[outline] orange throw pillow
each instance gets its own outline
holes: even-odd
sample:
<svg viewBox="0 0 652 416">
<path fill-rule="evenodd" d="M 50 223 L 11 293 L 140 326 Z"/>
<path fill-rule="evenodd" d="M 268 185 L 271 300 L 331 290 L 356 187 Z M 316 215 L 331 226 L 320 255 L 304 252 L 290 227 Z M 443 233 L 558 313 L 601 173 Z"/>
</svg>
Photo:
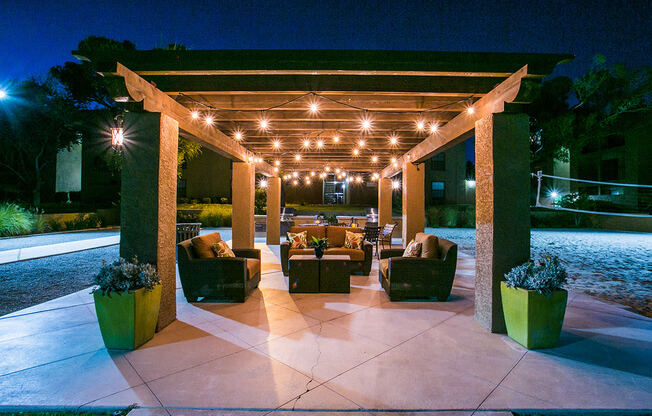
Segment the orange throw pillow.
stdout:
<svg viewBox="0 0 652 416">
<path fill-rule="evenodd" d="M 291 243 L 290 249 L 303 249 L 308 247 L 307 236 L 307 231 L 303 231 L 298 233 L 294 233 L 288 232 L 287 235 L 288 239 Z"/>
<path fill-rule="evenodd" d="M 403 257 L 418 257 L 420 256 L 422 247 L 422 243 L 415 242 L 415 240 L 411 240 L 407 247 L 406 248 L 403 254 Z"/>
<path fill-rule="evenodd" d="M 345 239 L 344 246 L 345 248 L 362 250 L 363 246 L 364 235 L 360 233 L 351 232 L 349 231 L 345 231 Z"/>
</svg>

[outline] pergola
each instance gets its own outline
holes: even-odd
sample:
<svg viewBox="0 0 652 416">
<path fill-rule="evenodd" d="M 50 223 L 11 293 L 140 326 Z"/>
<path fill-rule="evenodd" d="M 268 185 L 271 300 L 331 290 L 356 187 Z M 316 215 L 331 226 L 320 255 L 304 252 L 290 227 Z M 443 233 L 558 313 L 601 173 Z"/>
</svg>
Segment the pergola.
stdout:
<svg viewBox="0 0 652 416">
<path fill-rule="evenodd" d="M 424 228 L 424 161 L 475 135 L 476 169 L 476 273 L 475 318 L 491 332 L 504 332 L 499 284 L 507 270 L 527 260 L 530 254 L 529 191 L 529 121 L 522 108 L 536 96 L 542 78 L 550 74 L 557 64 L 574 58 L 568 54 L 545 54 L 370 51 L 290 51 L 286 50 L 246 51 L 124 51 L 72 52 L 77 58 L 93 61 L 116 101 L 125 102 L 129 111 L 125 119 L 125 142 L 122 176 L 121 257 L 134 257 L 156 264 L 164 287 L 159 323 L 161 329 L 176 317 L 175 288 L 176 159 L 179 134 L 232 160 L 233 246 L 240 249 L 254 246 L 254 194 L 256 173 L 267 176 L 267 244 L 280 244 L 280 192 L 283 173 L 315 171 L 326 174 L 335 169 L 362 174 L 377 173 L 379 223 L 391 223 L 393 175 L 402 174 L 402 235 L 404 244 Z"/>
</svg>

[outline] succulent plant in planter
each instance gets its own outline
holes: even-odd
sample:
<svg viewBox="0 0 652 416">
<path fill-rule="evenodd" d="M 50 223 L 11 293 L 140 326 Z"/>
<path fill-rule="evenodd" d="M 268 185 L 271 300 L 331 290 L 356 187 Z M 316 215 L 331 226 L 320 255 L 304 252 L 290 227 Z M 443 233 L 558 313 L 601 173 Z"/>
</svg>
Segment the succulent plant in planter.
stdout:
<svg viewBox="0 0 652 416">
<path fill-rule="evenodd" d="M 153 337 L 156 327 L 160 305 L 161 291 L 160 279 L 154 266 L 146 263 L 141 263 L 135 258 L 131 261 L 122 258 L 110 264 L 104 263 L 94 279 L 96 287 L 92 290 L 97 315 L 103 339 L 106 347 L 110 349 L 135 349 Z"/>
<path fill-rule="evenodd" d="M 545 255 L 541 258 L 518 266 L 505 275 L 506 280 L 501 283 L 501 292 L 503 309 L 508 335 L 513 339 L 528 349 L 549 348 L 556 346 L 561 332 L 567 301 L 567 291 L 562 288 L 567 279 L 567 273 L 557 256 Z"/>
<path fill-rule="evenodd" d="M 327 247 L 327 238 L 317 238 L 313 236 L 312 239 L 313 240 L 311 244 L 314 249 L 315 255 L 316 257 L 320 259 L 322 258 Z"/>
</svg>

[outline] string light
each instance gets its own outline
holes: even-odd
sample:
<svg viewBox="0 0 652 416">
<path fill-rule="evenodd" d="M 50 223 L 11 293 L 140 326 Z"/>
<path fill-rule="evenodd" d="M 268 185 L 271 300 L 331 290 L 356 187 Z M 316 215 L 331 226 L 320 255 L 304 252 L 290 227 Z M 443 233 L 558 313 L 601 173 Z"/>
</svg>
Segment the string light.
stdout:
<svg viewBox="0 0 652 416">
<path fill-rule="evenodd" d="M 372 163 L 377 163 L 378 161 L 378 156 L 373 155 L 371 159 Z"/>
<path fill-rule="evenodd" d="M 470 106 L 472 107 L 468 107 L 467 110 L 468 114 L 474 114 L 475 111 L 474 107 Z"/>
<path fill-rule="evenodd" d="M 292 182 L 294 186 L 297 186 L 298 185 L 298 181 L 297 180 L 293 180 L 293 182 Z"/>
<path fill-rule="evenodd" d="M 262 179 L 261 181 L 260 179 L 259 186 L 262 189 L 268 188 L 267 187 L 268 184 L 266 179 Z"/>
<path fill-rule="evenodd" d="M 296 154 L 295 156 L 295 160 L 299 161 L 301 160 L 301 156 L 300 154 Z"/>
<path fill-rule="evenodd" d="M 340 139 L 341 138 L 337 135 L 333 136 L 333 142 L 335 143 L 339 143 Z"/>
<path fill-rule="evenodd" d="M 397 190 L 401 188 L 401 182 L 397 180 L 393 180 L 395 181 L 392 181 L 392 188 L 395 190 Z"/>
<path fill-rule="evenodd" d="M 311 144 L 310 140 L 308 139 L 304 139 L 303 142 L 303 147 L 306 148 L 310 148 Z"/>
<path fill-rule="evenodd" d="M 281 164 L 280 160 L 275 160 L 275 162 L 274 162 L 276 166 L 280 166 L 280 162 Z"/>
<path fill-rule="evenodd" d="M 318 140 L 316 144 L 317 148 L 323 148 L 324 144 L 323 140 Z"/>
<path fill-rule="evenodd" d="M 294 171 L 292 174 L 292 176 L 296 178 L 297 176 L 298 178 L 298 172 Z"/>
<path fill-rule="evenodd" d="M 438 129 L 438 123 L 434 122 L 433 121 L 430 125 L 430 131 L 431 133 L 435 133 Z"/>
<path fill-rule="evenodd" d="M 355 179 L 357 183 L 361 183 L 362 182 L 362 178 L 361 176 L 357 176 Z"/>
<path fill-rule="evenodd" d="M 214 121 L 213 117 L 209 115 L 210 116 L 206 116 L 204 120 L 207 125 L 212 125 Z"/>
<path fill-rule="evenodd" d="M 311 171 L 310 174 L 311 177 L 313 177 L 317 174 L 313 171 Z"/>
<path fill-rule="evenodd" d="M 192 111 L 191 114 L 192 119 L 198 119 L 200 116 L 199 112 L 197 111 Z"/>
<path fill-rule="evenodd" d="M 244 137 L 243 132 L 239 130 L 236 130 L 234 134 L 234 138 L 238 141 L 241 141 Z"/>
<path fill-rule="evenodd" d="M 324 170 L 326 171 L 324 172 L 330 172 L 331 168 L 330 166 L 326 166 Z"/>
<path fill-rule="evenodd" d="M 416 126 L 416 129 L 419 131 L 423 131 L 425 128 L 425 122 L 423 120 L 419 120 L 415 122 Z"/>
<path fill-rule="evenodd" d="M 366 113 L 360 121 L 360 129 L 366 132 L 370 131 L 372 128 L 373 122 L 369 115 L 367 114 Z"/>
<path fill-rule="evenodd" d="M 248 159 L 248 160 L 251 164 L 254 160 L 253 156 L 249 156 Z"/>
<path fill-rule="evenodd" d="M 353 154 L 354 156 L 358 156 L 359 154 L 359 148 L 358 150 L 357 148 L 353 150 Z"/>
<path fill-rule="evenodd" d="M 389 138 L 389 141 L 390 145 L 395 146 L 398 144 L 399 137 L 398 136 L 396 133 L 392 133 Z"/>
<path fill-rule="evenodd" d="M 269 120 L 263 116 L 262 116 L 260 120 L 259 121 L 259 128 L 262 130 L 267 130 L 269 127 Z"/>
<path fill-rule="evenodd" d="M 392 163 L 396 163 L 397 160 L 396 157 L 392 157 L 391 160 Z"/>
<path fill-rule="evenodd" d="M 278 140 L 274 140 L 273 145 L 274 149 L 279 149 L 281 145 L 281 142 Z"/>
<path fill-rule="evenodd" d="M 273 170 L 276 174 L 277 173 L 279 172 L 279 168 L 278 167 L 274 167 Z"/>
<path fill-rule="evenodd" d="M 317 114 L 319 111 L 319 105 L 315 102 L 311 102 L 309 106 L 309 110 L 311 114 Z"/>
<path fill-rule="evenodd" d="M 364 147 L 366 143 L 365 140 L 361 139 L 358 142 L 359 147 L 363 148 Z"/>
</svg>

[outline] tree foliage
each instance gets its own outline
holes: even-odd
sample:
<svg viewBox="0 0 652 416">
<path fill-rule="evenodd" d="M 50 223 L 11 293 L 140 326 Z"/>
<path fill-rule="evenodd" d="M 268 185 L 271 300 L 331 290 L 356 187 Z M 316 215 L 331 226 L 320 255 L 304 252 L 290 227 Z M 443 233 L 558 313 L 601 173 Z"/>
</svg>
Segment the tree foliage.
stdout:
<svg viewBox="0 0 652 416">
<path fill-rule="evenodd" d="M 649 108 L 652 96 L 652 70 L 649 66 L 631 69 L 619 64 L 609 66 L 603 56 L 597 56 L 592 67 L 584 74 L 574 81 L 566 77 L 558 77 L 544 82 L 539 99 L 531 105 L 529 112 L 531 116 L 531 141 L 534 160 L 548 160 L 552 158 L 567 161 L 570 152 L 577 151 L 584 147 L 588 142 L 599 139 L 610 134 L 622 115 L 643 110 Z M 576 105 L 570 105 L 572 101 L 576 101 Z"/>
</svg>

